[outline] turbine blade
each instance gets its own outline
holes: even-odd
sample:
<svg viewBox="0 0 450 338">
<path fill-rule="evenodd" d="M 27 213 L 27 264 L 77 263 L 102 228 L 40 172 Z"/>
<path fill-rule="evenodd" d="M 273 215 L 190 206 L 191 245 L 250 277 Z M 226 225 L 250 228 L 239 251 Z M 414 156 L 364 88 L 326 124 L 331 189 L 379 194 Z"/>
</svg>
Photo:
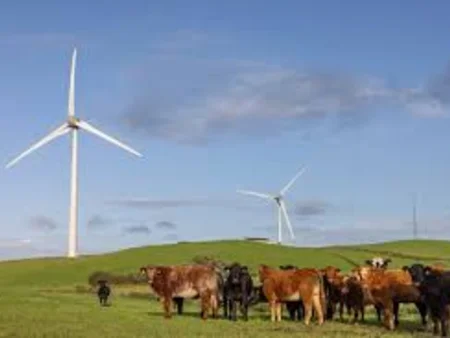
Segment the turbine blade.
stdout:
<svg viewBox="0 0 450 338">
<path fill-rule="evenodd" d="M 75 115 L 75 74 L 76 62 L 77 52 L 76 48 L 74 48 L 71 65 L 70 74 L 69 92 L 68 103 L 68 113 L 69 117 Z"/>
<path fill-rule="evenodd" d="M 292 239 L 295 239 L 295 236 L 293 231 L 292 226 L 290 222 L 286 207 L 285 202 L 283 201 L 281 201 L 281 209 L 284 215 L 284 217 L 286 221 L 289 231 L 291 235 Z"/>
<path fill-rule="evenodd" d="M 70 129 L 66 123 L 63 124 L 51 132 L 22 153 L 11 161 L 6 165 L 6 168 L 10 168 L 20 160 L 25 157 L 29 154 L 48 143 L 60 136 L 64 135 L 70 131 Z"/>
<path fill-rule="evenodd" d="M 129 152 L 139 157 L 143 157 L 143 155 L 130 147 L 110 136 L 106 134 L 94 127 L 90 124 L 84 121 L 78 121 L 77 123 L 78 127 L 103 139 Z"/>
<path fill-rule="evenodd" d="M 273 197 L 267 194 L 260 193 L 251 191 L 243 190 L 237 190 L 237 192 L 242 194 L 255 196 L 258 197 L 266 199 L 272 199 Z"/>
<path fill-rule="evenodd" d="M 306 168 L 307 167 L 303 167 L 286 185 L 280 192 L 281 195 L 285 194 L 298 178 L 305 172 Z"/>
</svg>

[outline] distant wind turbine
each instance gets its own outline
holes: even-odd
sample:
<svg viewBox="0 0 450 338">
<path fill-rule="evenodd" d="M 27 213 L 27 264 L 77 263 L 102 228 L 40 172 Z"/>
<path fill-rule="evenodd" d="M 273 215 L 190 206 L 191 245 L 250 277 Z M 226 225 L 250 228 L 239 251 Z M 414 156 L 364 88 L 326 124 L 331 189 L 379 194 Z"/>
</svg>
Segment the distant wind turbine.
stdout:
<svg viewBox="0 0 450 338">
<path fill-rule="evenodd" d="M 254 196 L 268 200 L 273 200 L 277 206 L 278 212 L 278 224 L 277 222 L 278 230 L 278 243 L 281 244 L 282 242 L 282 219 L 283 215 L 292 239 L 295 239 L 295 237 L 289 217 L 287 211 L 286 205 L 284 199 L 285 194 L 291 187 L 298 178 L 303 174 L 307 167 L 303 167 L 280 191 L 278 194 L 268 194 L 245 190 L 237 190 L 237 192 L 242 194 Z"/>
<path fill-rule="evenodd" d="M 20 160 L 39 148 L 57 138 L 66 134 L 71 133 L 71 163 L 70 196 L 69 219 L 68 250 L 68 257 L 73 258 L 77 256 L 77 234 L 78 212 L 78 131 L 82 130 L 95 135 L 139 157 L 143 157 L 140 153 L 119 141 L 97 129 L 87 122 L 75 117 L 75 71 L 77 51 L 74 47 L 72 58 L 70 73 L 70 80 L 68 98 L 68 118 L 62 125 L 55 129 L 7 164 L 6 168 L 10 168 Z"/>
</svg>

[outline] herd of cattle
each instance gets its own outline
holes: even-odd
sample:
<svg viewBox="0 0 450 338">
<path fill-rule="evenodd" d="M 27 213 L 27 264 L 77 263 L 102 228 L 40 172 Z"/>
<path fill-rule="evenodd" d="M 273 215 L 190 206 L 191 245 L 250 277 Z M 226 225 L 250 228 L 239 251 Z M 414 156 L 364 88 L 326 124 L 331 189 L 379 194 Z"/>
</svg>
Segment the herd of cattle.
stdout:
<svg viewBox="0 0 450 338">
<path fill-rule="evenodd" d="M 217 319 L 220 305 L 222 305 L 225 318 L 236 320 L 238 305 L 244 320 L 248 320 L 249 307 L 259 302 L 269 303 L 271 321 L 281 321 L 282 304 L 285 304 L 291 320 L 303 320 L 308 326 L 313 315 L 319 325 L 325 321 L 332 320 L 339 309 L 339 317 L 342 321 L 345 311 L 352 322 L 359 320 L 364 321 L 365 306 L 374 306 L 379 320 L 388 330 L 394 330 L 399 323 L 399 306 L 402 302 L 415 304 L 425 330 L 427 325 L 427 315 L 433 321 L 433 333 L 447 336 L 450 313 L 450 270 L 446 271 L 442 265 L 438 264 L 427 266 L 416 264 L 398 269 L 387 268 L 391 260 L 378 257 L 356 266 L 346 275 L 338 267 L 328 266 L 322 269 L 300 268 L 290 265 L 273 268 L 266 265 L 260 265 L 258 271 L 260 285 L 256 286 L 247 267 L 236 263 L 222 268 L 209 264 L 178 265 L 162 266 L 149 265 L 141 268 L 140 272 L 146 275 L 150 288 L 162 303 L 166 319 L 171 317 L 172 307 L 176 304 L 179 315 L 183 313 L 183 299 L 200 299 L 201 307 L 201 318 L 206 319 L 210 314 Z"/>
</svg>

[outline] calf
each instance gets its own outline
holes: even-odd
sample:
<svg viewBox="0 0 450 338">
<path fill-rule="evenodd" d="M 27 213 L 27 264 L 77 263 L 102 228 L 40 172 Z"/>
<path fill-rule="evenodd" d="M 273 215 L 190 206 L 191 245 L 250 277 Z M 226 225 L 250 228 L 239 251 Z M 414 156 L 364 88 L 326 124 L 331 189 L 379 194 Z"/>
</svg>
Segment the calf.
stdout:
<svg viewBox="0 0 450 338">
<path fill-rule="evenodd" d="M 213 317 L 217 317 L 218 306 L 219 298 L 220 282 L 218 275 L 213 266 L 192 264 L 193 265 L 165 266 L 155 266 L 149 265 L 141 268 L 140 271 L 146 274 L 150 288 L 162 301 L 166 319 L 171 317 L 171 307 L 173 298 L 200 298 L 201 304 L 201 315 L 203 319 L 207 319 L 209 311 L 212 310 Z"/>
<path fill-rule="evenodd" d="M 357 321 L 361 314 L 361 322 L 365 322 L 365 307 L 368 305 L 374 305 L 376 304 L 367 287 L 363 287 L 362 283 L 357 277 L 353 276 L 347 276 L 343 279 L 342 298 L 342 305 L 340 308 L 340 315 L 341 321 L 343 318 L 343 310 L 344 304 L 347 309 L 347 314 L 350 315 L 353 311 L 353 319 L 350 321 L 353 323 Z M 380 309 L 376 306 L 377 310 Z"/>
<path fill-rule="evenodd" d="M 253 293 L 253 282 L 246 266 L 242 266 L 237 263 L 235 263 L 230 266 L 225 268 L 229 273 L 224 286 L 223 297 L 224 317 L 236 321 L 237 319 L 237 308 L 236 303 L 240 302 L 240 309 L 246 322 L 248 319 L 248 309 Z"/>
<path fill-rule="evenodd" d="M 304 308 L 302 300 L 298 300 L 300 301 L 287 301 L 285 302 L 287 311 L 288 311 L 290 319 L 293 321 L 298 320 L 302 320 L 304 317 Z M 292 265 L 283 265 L 278 267 L 282 270 L 290 270 L 297 269 L 297 267 Z"/>
<path fill-rule="evenodd" d="M 430 312 L 430 316 L 433 322 L 433 332 L 435 335 L 439 334 L 439 322 L 441 327 L 441 336 L 446 337 L 448 334 L 448 326 L 450 310 L 450 271 L 444 271 L 431 266 L 424 266 L 421 264 L 413 264 L 411 267 L 405 266 L 404 269 L 410 273 L 414 282 L 418 285 L 423 300 L 427 306 Z"/>
<path fill-rule="evenodd" d="M 260 265 L 259 270 L 259 278 L 262 283 L 262 289 L 264 294 L 268 301 L 271 313 L 271 321 L 281 321 L 281 303 L 288 301 L 297 301 L 301 299 L 304 305 L 305 311 L 304 321 L 305 325 L 309 325 L 312 314 L 313 306 L 316 313 L 319 326 L 324 322 L 323 313 L 326 307 L 325 298 L 323 283 L 323 278 L 318 270 L 314 269 L 306 269 L 284 270 L 271 268 L 265 265 Z"/>
<path fill-rule="evenodd" d="M 401 270 L 389 270 L 364 266 L 353 269 L 354 270 L 364 290 L 366 290 L 374 305 L 383 310 L 384 320 L 384 324 L 388 329 L 393 330 L 398 324 L 398 312 L 400 303 L 415 303 L 419 311 L 422 318 L 422 324 L 426 326 L 426 307 L 421 299 L 419 289 L 414 284 L 411 276 L 407 271 Z"/>
<path fill-rule="evenodd" d="M 320 270 L 324 278 L 324 284 L 327 301 L 327 306 L 326 317 L 328 321 L 333 319 L 337 304 L 341 305 L 340 306 L 340 316 L 342 320 L 343 297 L 342 290 L 344 287 L 344 277 L 341 273 L 340 269 L 332 266 L 328 266 Z"/>
<path fill-rule="evenodd" d="M 99 287 L 97 291 L 97 293 L 99 300 L 100 305 L 105 306 L 107 305 L 107 301 L 111 291 L 110 292 L 110 288 L 107 284 L 107 281 L 105 280 L 98 280 L 98 283 Z"/>
</svg>

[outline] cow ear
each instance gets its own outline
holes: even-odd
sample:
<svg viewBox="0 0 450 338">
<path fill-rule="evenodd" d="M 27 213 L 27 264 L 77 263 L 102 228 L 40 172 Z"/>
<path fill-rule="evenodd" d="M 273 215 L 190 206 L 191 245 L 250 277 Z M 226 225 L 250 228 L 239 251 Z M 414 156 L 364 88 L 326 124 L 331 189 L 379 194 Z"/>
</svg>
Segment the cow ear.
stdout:
<svg viewBox="0 0 450 338">
<path fill-rule="evenodd" d="M 365 264 L 370 265 L 372 265 L 372 261 L 371 260 L 367 260 L 366 259 Z"/>
<path fill-rule="evenodd" d="M 141 267 L 140 270 L 141 275 L 142 273 L 146 273 L 147 272 L 147 268 L 145 267 Z"/>
<path fill-rule="evenodd" d="M 342 269 L 338 268 L 337 267 L 336 272 L 340 273 L 338 272 L 341 272 L 341 270 Z"/>
<path fill-rule="evenodd" d="M 404 266 L 403 265 L 402 270 L 407 271 L 409 271 L 409 267 L 408 266 Z"/>
<path fill-rule="evenodd" d="M 248 272 L 248 267 L 246 266 L 241 266 L 241 271 L 246 272 Z"/>
<path fill-rule="evenodd" d="M 393 261 L 389 258 L 388 258 L 384 260 L 385 264 L 392 262 Z"/>
</svg>

